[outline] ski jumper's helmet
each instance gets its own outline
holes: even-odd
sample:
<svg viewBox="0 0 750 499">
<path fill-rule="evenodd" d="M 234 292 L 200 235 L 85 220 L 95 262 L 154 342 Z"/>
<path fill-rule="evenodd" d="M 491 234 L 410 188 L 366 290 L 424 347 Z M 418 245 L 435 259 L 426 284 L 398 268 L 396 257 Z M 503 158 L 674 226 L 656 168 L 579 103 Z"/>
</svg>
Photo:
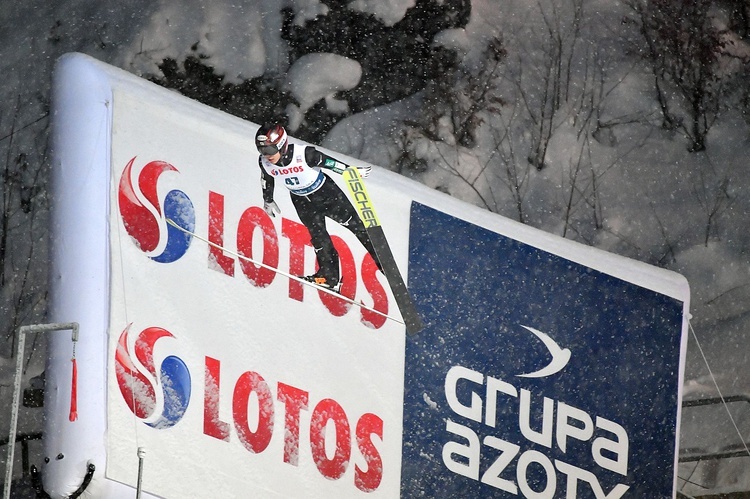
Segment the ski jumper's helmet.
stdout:
<svg viewBox="0 0 750 499">
<path fill-rule="evenodd" d="M 285 154 L 288 144 L 288 139 L 286 131 L 281 125 L 274 124 L 261 126 L 256 133 L 255 140 L 256 147 L 261 154 L 267 156 L 271 156 L 277 153 Z"/>
</svg>

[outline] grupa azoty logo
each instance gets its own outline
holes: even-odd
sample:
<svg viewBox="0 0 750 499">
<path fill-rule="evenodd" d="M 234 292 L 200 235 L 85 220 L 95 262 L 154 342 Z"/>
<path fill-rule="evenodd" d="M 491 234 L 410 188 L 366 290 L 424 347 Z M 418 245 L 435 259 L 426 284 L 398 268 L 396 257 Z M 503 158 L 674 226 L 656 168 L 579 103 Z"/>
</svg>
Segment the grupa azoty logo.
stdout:
<svg viewBox="0 0 750 499">
<path fill-rule="evenodd" d="M 188 250 L 192 236 L 187 232 L 193 232 L 195 228 L 195 209 L 189 197 L 182 191 L 175 189 L 168 192 L 163 200 L 159 200 L 157 186 L 160 176 L 166 172 L 179 172 L 175 167 L 165 161 L 151 161 L 142 168 L 138 176 L 138 182 L 134 183 L 132 178 L 135 156 L 128 163 L 124 169 L 119 183 L 118 196 L 120 214 L 126 230 L 139 248 L 153 260 L 159 263 L 171 263 L 182 257 Z M 178 229 L 165 221 L 171 220 L 184 230 Z"/>
<path fill-rule="evenodd" d="M 547 334 L 537 329 L 524 325 L 520 325 L 525 329 L 540 339 L 542 343 L 549 352 L 551 359 L 546 366 L 534 372 L 516 375 L 519 377 L 534 378 L 540 378 L 550 376 L 559 372 L 567 365 L 571 357 L 571 351 L 567 348 L 562 348 Z"/>
<path fill-rule="evenodd" d="M 140 332 L 135 341 L 133 351 L 135 358 L 145 370 L 145 374 L 136 366 L 129 347 L 129 326 L 120 334 L 115 355 L 115 369 L 117 382 L 124 400 L 133 414 L 149 426 L 158 429 L 170 428 L 180 421 L 186 412 L 191 397 L 191 376 L 185 362 L 177 356 L 169 355 L 162 360 L 158 370 L 154 360 L 154 345 L 160 338 L 174 338 L 173 334 L 161 327 L 149 327 Z M 161 404 L 161 413 L 156 418 L 157 408 Z M 162 396 L 157 398 L 157 389 L 161 391 Z"/>
</svg>

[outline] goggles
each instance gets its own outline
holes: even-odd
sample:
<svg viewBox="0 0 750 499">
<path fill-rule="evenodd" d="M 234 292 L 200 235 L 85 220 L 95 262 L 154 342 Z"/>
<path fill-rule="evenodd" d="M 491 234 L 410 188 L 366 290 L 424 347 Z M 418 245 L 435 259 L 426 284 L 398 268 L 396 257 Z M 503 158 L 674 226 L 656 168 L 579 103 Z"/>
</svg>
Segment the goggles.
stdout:
<svg viewBox="0 0 750 499">
<path fill-rule="evenodd" d="M 257 147 L 260 153 L 265 156 L 272 156 L 280 152 L 276 145 L 258 145 Z"/>
</svg>

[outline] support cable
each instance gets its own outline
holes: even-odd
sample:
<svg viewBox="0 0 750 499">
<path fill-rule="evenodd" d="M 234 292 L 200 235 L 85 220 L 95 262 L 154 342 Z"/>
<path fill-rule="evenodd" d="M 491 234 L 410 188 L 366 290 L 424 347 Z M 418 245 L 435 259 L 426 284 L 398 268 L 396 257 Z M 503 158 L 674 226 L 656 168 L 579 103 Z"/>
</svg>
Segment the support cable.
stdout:
<svg viewBox="0 0 750 499">
<path fill-rule="evenodd" d="M 750 449 L 737 424 L 729 409 L 727 400 L 722 393 L 715 376 L 708 362 L 691 322 L 688 320 L 689 327 L 699 351 L 708 370 L 711 379 L 718 393 L 724 407 L 732 424 L 744 447 L 745 454 L 750 457 Z"/>
</svg>

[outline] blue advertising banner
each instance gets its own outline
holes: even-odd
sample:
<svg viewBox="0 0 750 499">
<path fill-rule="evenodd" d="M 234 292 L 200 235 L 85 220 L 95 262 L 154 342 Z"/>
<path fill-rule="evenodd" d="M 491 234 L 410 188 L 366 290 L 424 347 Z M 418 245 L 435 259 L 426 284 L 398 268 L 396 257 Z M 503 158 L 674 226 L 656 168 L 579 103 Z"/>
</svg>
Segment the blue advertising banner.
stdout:
<svg viewBox="0 0 750 499">
<path fill-rule="evenodd" d="M 683 302 L 531 246 L 414 202 L 411 210 L 409 286 L 426 324 L 422 333 L 407 339 L 406 350 L 401 495 L 405 497 L 494 497 L 573 498 L 672 497 L 678 414 Z"/>
</svg>

